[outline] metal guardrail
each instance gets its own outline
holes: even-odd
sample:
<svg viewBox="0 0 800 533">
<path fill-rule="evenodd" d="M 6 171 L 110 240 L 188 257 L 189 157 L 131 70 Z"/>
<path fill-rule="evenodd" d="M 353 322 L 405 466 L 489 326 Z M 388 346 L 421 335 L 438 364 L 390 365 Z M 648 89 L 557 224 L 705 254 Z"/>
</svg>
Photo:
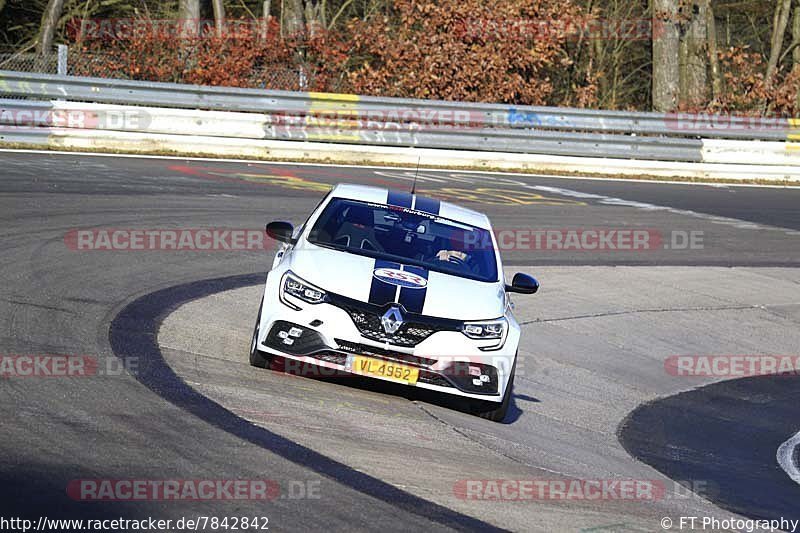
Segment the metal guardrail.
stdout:
<svg viewBox="0 0 800 533">
<path fill-rule="evenodd" d="M 209 111 L 235 112 L 248 115 L 228 119 L 233 122 L 255 122 L 259 126 L 246 128 L 247 135 L 236 134 L 243 129 L 238 125 L 199 133 L 210 136 L 241 136 L 266 139 L 331 142 L 467 150 L 697 162 L 702 160 L 702 139 L 735 139 L 785 141 L 800 133 L 800 120 L 781 118 L 762 120 L 714 115 L 686 115 L 454 102 L 200 86 L 0 71 L 0 96 L 26 98 L 22 100 L 0 102 L 2 109 L 16 109 L 43 104 L 42 100 L 59 100 L 148 107 L 150 112 L 169 116 L 170 109 L 184 110 L 185 134 L 197 135 L 197 125 L 202 126 L 204 120 L 218 128 L 220 117 L 210 119 Z M 174 121 L 160 128 L 153 121 L 140 132 L 177 134 Z M 185 116 L 186 110 L 195 110 L 194 124 Z"/>
</svg>

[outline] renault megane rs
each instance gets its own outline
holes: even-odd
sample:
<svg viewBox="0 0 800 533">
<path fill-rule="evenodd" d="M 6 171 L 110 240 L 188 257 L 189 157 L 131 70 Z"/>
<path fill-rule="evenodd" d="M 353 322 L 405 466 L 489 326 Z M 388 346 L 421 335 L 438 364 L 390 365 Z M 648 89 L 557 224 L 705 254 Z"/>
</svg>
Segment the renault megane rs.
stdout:
<svg viewBox="0 0 800 533">
<path fill-rule="evenodd" d="M 272 222 L 265 227 L 268 234 L 282 244 L 269 271 L 251 343 L 250 364 L 266 368 L 274 356 L 367 377 L 428 389 L 461 398 L 467 410 L 490 420 L 501 421 L 509 408 L 521 330 L 511 311 L 510 293 L 536 293 L 539 282 L 520 272 L 507 285 L 491 224 L 486 216 L 472 210 L 411 193 L 364 186 L 338 185 L 324 198 L 305 223 L 297 229 L 287 222 Z"/>
</svg>

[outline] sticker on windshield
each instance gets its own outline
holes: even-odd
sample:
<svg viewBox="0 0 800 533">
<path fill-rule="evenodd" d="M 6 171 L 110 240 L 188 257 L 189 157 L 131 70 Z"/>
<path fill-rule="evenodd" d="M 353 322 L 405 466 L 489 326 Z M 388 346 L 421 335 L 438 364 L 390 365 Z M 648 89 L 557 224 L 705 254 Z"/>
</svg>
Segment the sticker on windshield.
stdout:
<svg viewBox="0 0 800 533">
<path fill-rule="evenodd" d="M 380 268 L 374 270 L 373 274 L 375 278 L 389 284 L 406 288 L 417 289 L 425 288 L 427 285 L 427 280 L 423 277 L 415 274 L 411 272 L 388 268 Z"/>
</svg>

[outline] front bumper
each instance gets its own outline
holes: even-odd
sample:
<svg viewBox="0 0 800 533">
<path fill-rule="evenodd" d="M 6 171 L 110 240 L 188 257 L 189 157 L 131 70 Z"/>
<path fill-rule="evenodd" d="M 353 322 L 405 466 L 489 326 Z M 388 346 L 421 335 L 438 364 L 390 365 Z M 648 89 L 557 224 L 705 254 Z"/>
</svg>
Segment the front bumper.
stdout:
<svg viewBox="0 0 800 533">
<path fill-rule="evenodd" d="M 265 353 L 280 356 L 288 360 L 329 369 L 346 374 L 353 356 L 360 355 L 383 361 L 401 364 L 419 369 L 419 377 L 414 386 L 447 394 L 501 403 L 514 361 L 519 340 L 519 327 L 513 318 L 509 316 L 509 333 L 502 348 L 488 352 L 479 348 L 487 343 L 472 340 L 458 331 L 437 331 L 412 347 L 395 345 L 376 341 L 364 336 L 356 326 L 350 314 L 342 308 L 330 303 L 310 304 L 295 310 L 281 303 L 268 282 L 263 305 L 258 348 Z M 368 378 L 392 380 L 369 374 Z"/>
</svg>

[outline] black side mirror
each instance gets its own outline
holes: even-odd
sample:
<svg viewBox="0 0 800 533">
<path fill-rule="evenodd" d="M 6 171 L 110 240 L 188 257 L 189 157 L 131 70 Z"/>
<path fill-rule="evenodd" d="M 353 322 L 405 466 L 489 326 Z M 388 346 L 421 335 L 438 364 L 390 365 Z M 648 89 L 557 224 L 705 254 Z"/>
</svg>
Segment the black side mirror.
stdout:
<svg viewBox="0 0 800 533">
<path fill-rule="evenodd" d="M 506 285 L 505 289 L 507 292 L 511 292 L 525 294 L 533 294 L 537 292 L 539 288 L 539 282 L 533 277 L 523 273 L 518 273 L 514 275 L 511 285 Z"/>
<path fill-rule="evenodd" d="M 268 236 L 278 241 L 286 243 L 292 243 L 294 228 L 291 223 L 283 221 L 274 221 L 266 224 L 266 232 Z"/>
</svg>

